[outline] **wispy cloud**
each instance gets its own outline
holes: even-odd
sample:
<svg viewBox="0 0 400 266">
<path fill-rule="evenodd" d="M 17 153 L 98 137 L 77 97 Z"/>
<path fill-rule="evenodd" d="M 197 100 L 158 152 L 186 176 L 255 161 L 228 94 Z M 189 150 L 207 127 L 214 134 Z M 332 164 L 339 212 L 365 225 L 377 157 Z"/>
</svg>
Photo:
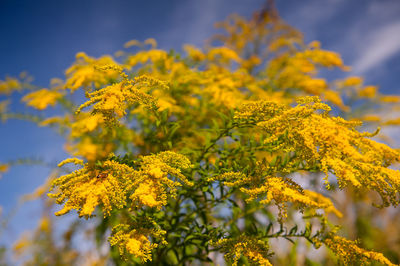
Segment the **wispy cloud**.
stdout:
<svg viewBox="0 0 400 266">
<path fill-rule="evenodd" d="M 353 66 L 353 74 L 362 75 L 368 74 L 369 79 L 373 76 L 374 81 L 378 81 L 384 74 L 387 78 L 387 71 L 383 71 L 387 66 L 390 59 L 400 54 L 400 20 L 398 16 L 400 12 L 400 1 L 396 0 L 374 1 L 354 1 L 332 0 L 321 1 L 315 0 L 308 0 L 304 2 L 294 2 L 288 6 L 281 2 L 284 13 L 289 22 L 299 28 L 305 34 L 306 40 L 316 39 L 321 40 L 324 48 L 339 52 L 343 56 L 345 63 Z"/>
<path fill-rule="evenodd" d="M 215 32 L 214 23 L 225 19 L 230 13 L 239 13 L 240 15 L 247 16 L 251 14 L 262 6 L 265 0 L 251 0 L 247 1 L 237 0 L 203 0 L 201 1 L 184 1 L 180 4 L 176 6 L 174 11 L 171 15 L 171 21 L 168 23 L 171 25 L 171 29 L 160 34 L 160 39 L 163 39 L 168 46 L 173 47 L 179 47 L 183 44 L 193 44 L 201 47 L 207 39 Z"/>
<path fill-rule="evenodd" d="M 306 39 L 319 39 L 321 28 L 325 31 L 330 23 L 345 6 L 346 8 L 346 0 L 327 0 L 323 1 L 317 0 L 313 0 L 299 1 L 293 0 L 291 1 L 277 1 L 277 5 L 283 17 L 289 24 L 299 28 L 302 32 L 306 34 Z"/>
<path fill-rule="evenodd" d="M 358 58 L 354 61 L 353 65 L 353 69 L 355 73 L 360 74 L 364 74 L 373 69 L 380 66 L 384 63 L 389 59 L 400 52 L 400 20 L 381 27 L 372 29 L 362 40 L 360 40 L 363 45 L 360 45 L 362 49 L 361 50 Z"/>
</svg>

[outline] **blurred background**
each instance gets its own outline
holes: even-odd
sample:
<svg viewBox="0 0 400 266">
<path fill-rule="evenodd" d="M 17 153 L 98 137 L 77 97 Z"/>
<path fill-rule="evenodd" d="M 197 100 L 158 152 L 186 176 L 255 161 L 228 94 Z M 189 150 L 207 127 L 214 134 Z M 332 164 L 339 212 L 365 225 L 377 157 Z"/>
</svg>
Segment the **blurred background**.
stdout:
<svg viewBox="0 0 400 266">
<path fill-rule="evenodd" d="M 92 56 L 97 57 L 104 54 L 113 54 L 122 48 L 124 43 L 133 39 L 142 41 L 148 38 L 155 38 L 160 49 L 181 51 L 182 44 L 191 44 L 201 47 L 206 39 L 215 33 L 214 23 L 223 20 L 231 13 L 237 13 L 247 18 L 264 4 L 265 0 L 156 0 L 152 1 L 122 0 L 107 1 L 101 0 L 60 0 L 56 1 L 0 0 L 0 80 L 4 80 L 6 76 L 17 76 L 24 70 L 34 78 L 34 84 L 47 87 L 51 78 L 63 78 L 64 72 L 74 60 L 76 53 L 83 51 Z M 302 0 L 277 0 L 276 5 L 281 17 L 304 34 L 306 42 L 319 39 L 323 48 L 340 53 L 345 63 L 353 68 L 350 72 L 344 73 L 342 77 L 357 75 L 365 76 L 365 84 L 378 85 L 383 93 L 400 95 L 400 0 Z M 3 216 L 13 214 L 7 230 L 0 234 L 0 244 L 11 245 L 23 231 L 34 228 L 40 215 L 40 204 L 36 202 L 27 203 L 18 211 L 14 213 L 20 197 L 24 194 L 33 192 L 49 175 L 50 169 L 43 166 L 18 166 L 10 169 L 0 180 L 0 204 Z M 67 155 L 63 150 L 63 140 L 49 128 L 40 128 L 29 122 L 17 120 L 11 120 L 0 124 L 0 163 L 21 158 L 39 159 L 54 164 L 64 159 Z M 10 108 L 24 111 L 24 105 L 19 104 L 18 92 Z"/>
</svg>

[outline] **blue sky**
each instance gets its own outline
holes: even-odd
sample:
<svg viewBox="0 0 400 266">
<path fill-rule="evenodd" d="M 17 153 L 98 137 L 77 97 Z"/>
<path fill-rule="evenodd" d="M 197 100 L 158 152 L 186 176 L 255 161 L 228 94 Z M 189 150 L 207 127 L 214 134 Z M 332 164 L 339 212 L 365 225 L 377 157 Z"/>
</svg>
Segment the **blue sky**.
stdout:
<svg viewBox="0 0 400 266">
<path fill-rule="evenodd" d="M 183 44 L 189 43 L 201 46 L 204 40 L 214 32 L 213 24 L 224 19 L 233 12 L 248 16 L 264 4 L 263 0 L 163 0 L 152 1 L 116 0 L 112 1 L 96 0 L 59 0 L 55 1 L 11 0 L 0 0 L 0 80 L 7 75 L 14 76 L 25 70 L 35 77 L 35 83 L 45 88 L 52 77 L 63 77 L 63 72 L 72 63 L 77 52 L 83 51 L 92 56 L 99 56 L 103 54 L 112 54 L 121 48 L 126 41 L 133 39 L 143 40 L 152 37 L 158 41 L 160 48 L 179 50 Z M 382 91 L 387 93 L 400 94 L 400 18 L 400 1 L 396 0 L 277 0 L 277 6 L 282 18 L 303 32 L 307 41 L 320 40 L 323 47 L 341 53 L 346 64 L 353 66 L 353 71 L 345 75 L 359 74 L 365 76 L 367 83 L 379 85 Z M 31 123 L 20 121 L 10 121 L 0 125 L 0 162 L 23 157 L 34 157 L 38 155 L 50 162 L 61 161 L 65 156 L 62 139 L 47 128 L 37 128 Z M 32 191 L 47 178 L 49 170 L 42 167 L 15 167 L 0 180 L 0 203 L 6 213 L 16 204 L 19 196 Z M 30 204 L 28 212 L 19 212 L 13 220 L 12 227 L 5 235 L 0 235 L 0 242 L 9 242 L 14 240 L 21 231 L 35 226 L 35 219 L 31 219 L 29 215 L 37 216 L 38 205 Z M 22 105 L 17 104 L 13 106 L 24 111 Z"/>
</svg>

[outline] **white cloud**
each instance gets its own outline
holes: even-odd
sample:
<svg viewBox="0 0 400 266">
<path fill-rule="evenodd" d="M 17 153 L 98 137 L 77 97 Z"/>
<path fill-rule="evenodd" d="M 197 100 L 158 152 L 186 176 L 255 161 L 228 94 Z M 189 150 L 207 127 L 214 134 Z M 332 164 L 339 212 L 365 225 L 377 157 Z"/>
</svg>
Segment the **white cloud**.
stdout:
<svg viewBox="0 0 400 266">
<path fill-rule="evenodd" d="M 316 39 L 321 40 L 324 48 L 336 51 L 342 54 L 345 62 L 353 67 L 353 74 L 364 75 L 368 73 L 370 79 L 372 74 L 376 78 L 388 73 L 382 69 L 388 61 L 395 56 L 400 53 L 400 21 L 398 17 L 400 10 L 400 3 L 398 0 L 364 1 L 356 6 L 353 1 L 333 0 L 320 1 L 318 0 L 307 0 L 307 1 L 289 6 L 282 4 L 284 16 L 290 23 L 306 33 L 306 40 Z"/>
<path fill-rule="evenodd" d="M 307 34 L 305 39 L 311 40 L 318 39 L 319 33 L 319 29 L 323 27 L 326 28 L 327 24 L 346 6 L 346 0 L 327 0 L 323 1 L 317 0 L 308 0 L 306 1 L 300 1 L 289 4 L 285 3 L 284 1 L 280 2 L 276 1 L 279 9 L 280 7 L 281 15 L 290 25 L 294 26 L 299 29 L 303 32 Z"/>
<path fill-rule="evenodd" d="M 160 34 L 160 39 L 165 41 L 166 45 L 172 47 L 179 47 L 183 44 L 193 44 L 199 46 L 204 45 L 204 41 L 211 37 L 215 33 L 214 22 L 223 21 L 230 13 L 238 13 L 245 16 L 249 15 L 260 8 L 264 2 L 264 0 L 250 0 L 246 1 L 240 0 L 203 0 L 201 1 L 184 1 L 175 8 L 171 15 L 171 21 L 169 22 L 171 29 Z"/>
<path fill-rule="evenodd" d="M 353 69 L 355 73 L 360 74 L 364 74 L 369 71 L 379 66 L 395 55 L 400 52 L 400 21 L 396 21 L 396 22 L 388 24 L 384 26 L 374 29 L 361 40 L 359 40 L 361 45 L 361 51 L 359 57 L 354 61 L 353 65 Z"/>
<path fill-rule="evenodd" d="M 375 16 L 379 16 L 384 18 L 382 19 L 389 19 L 389 20 L 394 17 L 398 17 L 398 15 L 400 11 L 400 5 L 398 0 L 383 0 L 379 1 L 373 1 L 369 4 L 367 12 L 368 12 L 368 15 Z"/>
</svg>

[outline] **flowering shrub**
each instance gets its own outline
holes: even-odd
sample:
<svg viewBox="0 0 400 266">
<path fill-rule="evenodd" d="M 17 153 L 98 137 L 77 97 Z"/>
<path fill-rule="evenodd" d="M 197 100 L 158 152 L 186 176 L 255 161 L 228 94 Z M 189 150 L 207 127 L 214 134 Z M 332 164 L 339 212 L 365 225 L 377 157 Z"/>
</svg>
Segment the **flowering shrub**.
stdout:
<svg viewBox="0 0 400 266">
<path fill-rule="evenodd" d="M 215 36 L 211 46 L 203 49 L 185 45 L 183 54 L 157 49 L 153 38 L 143 42 L 129 41 L 115 59 L 109 55 L 94 59 L 84 53 L 77 54 L 75 63 L 66 71 L 65 80 L 54 80 L 48 89 L 37 88 L 21 79 L 8 79 L 0 82 L 0 94 L 8 95 L 16 91 L 29 90 L 22 99 L 29 106 L 42 111 L 56 105 L 64 110 L 62 115 L 48 117 L 23 115 L 9 111 L 4 100 L 0 105 L 1 119 L 24 118 L 55 129 L 66 138 L 66 149 L 72 156 L 58 165 L 60 169 L 44 187 L 50 191 L 46 206 L 60 205 L 55 215 L 61 216 L 71 212 L 79 217 L 94 220 L 91 241 L 97 242 L 99 251 L 108 237 L 105 255 L 80 254 L 69 244 L 58 247 L 54 244 L 46 256 L 43 243 L 53 242 L 51 232 L 52 216 L 46 215 L 38 230 L 44 234 L 22 238 L 15 246 L 16 253 L 34 254 L 25 263 L 69 264 L 86 262 L 125 264 L 146 263 L 180 265 L 191 262 L 217 262 L 223 253 L 228 263 L 270 265 L 285 257 L 275 239 L 285 239 L 293 243 L 294 248 L 308 241 L 316 249 L 329 249 L 336 259 L 325 252 L 325 260 L 357 265 L 376 262 L 386 265 L 395 265 L 381 253 L 363 248 L 358 241 L 344 238 L 340 228 L 343 212 L 334 201 L 335 190 L 348 190 L 361 194 L 374 193 L 373 204 L 380 208 L 399 205 L 400 172 L 393 167 L 400 159 L 399 151 L 372 139 L 380 132 L 360 132 L 362 121 L 381 126 L 398 124 L 398 120 L 379 117 L 369 120 L 359 115 L 356 106 L 371 106 L 387 110 L 400 101 L 400 97 L 381 95 L 375 86 L 363 86 L 361 78 L 355 77 L 329 82 L 318 75 L 320 70 L 336 68 L 348 70 L 337 53 L 323 50 L 317 42 L 305 44 L 300 33 L 282 21 L 272 9 L 257 12 L 249 21 L 234 15 L 219 26 L 226 30 L 226 34 Z M 70 244 L 72 235 L 83 234 L 72 224 L 63 241 Z M 0 164 L 0 171 L 7 171 L 9 164 Z M 64 258 L 56 263 L 54 256 L 62 253 Z M 43 188 L 32 197 L 42 196 Z M 43 241 L 34 241 L 41 236 Z"/>
</svg>

